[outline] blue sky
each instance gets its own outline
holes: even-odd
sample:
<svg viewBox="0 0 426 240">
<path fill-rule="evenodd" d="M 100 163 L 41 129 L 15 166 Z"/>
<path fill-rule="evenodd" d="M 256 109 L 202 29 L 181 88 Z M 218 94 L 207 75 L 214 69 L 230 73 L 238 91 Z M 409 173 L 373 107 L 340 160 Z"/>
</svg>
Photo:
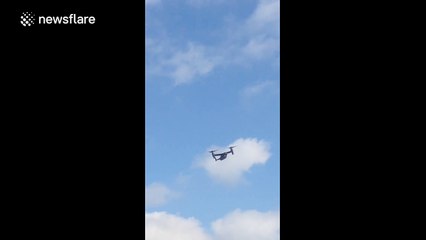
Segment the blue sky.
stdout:
<svg viewBox="0 0 426 240">
<path fill-rule="evenodd" d="M 279 62 L 280 49 L 279 42 L 279 0 L 145 0 L 146 7 L 145 48 L 146 71 L 145 75 L 146 93 L 146 201 L 145 206 L 146 238 L 151 240 L 168 239 L 207 239 L 211 240 L 252 239 L 262 240 L 279 239 L 279 167 L 280 163 L 279 114 L 280 79 Z M 215 162 L 208 151 L 212 149 L 226 150 L 229 145 L 236 145 L 235 155 L 231 155 L 224 161 Z"/>
</svg>

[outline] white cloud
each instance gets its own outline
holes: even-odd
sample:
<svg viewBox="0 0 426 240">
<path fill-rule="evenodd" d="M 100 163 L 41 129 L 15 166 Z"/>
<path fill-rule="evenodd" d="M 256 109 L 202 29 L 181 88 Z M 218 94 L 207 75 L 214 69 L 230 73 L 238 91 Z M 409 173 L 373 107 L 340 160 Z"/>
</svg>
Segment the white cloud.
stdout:
<svg viewBox="0 0 426 240">
<path fill-rule="evenodd" d="M 263 31 L 267 30 L 270 31 L 275 32 L 279 31 L 280 7 L 280 0 L 260 0 L 256 8 L 250 17 L 248 18 L 247 23 L 252 30 Z"/>
<path fill-rule="evenodd" d="M 228 214 L 224 218 L 217 220 L 212 223 L 212 228 L 216 239 L 225 240 L 278 240 L 280 237 L 280 216 L 278 211 L 262 212 L 254 210 L 242 211 L 238 209 Z"/>
<path fill-rule="evenodd" d="M 158 19 L 152 16 L 149 22 L 151 27 L 147 34 L 157 34 L 157 36 L 146 37 L 147 41 L 146 50 L 147 48 L 147 76 L 158 76 L 172 79 L 175 86 L 185 85 L 193 82 L 200 77 L 204 77 L 219 67 L 228 67 L 238 65 L 242 65 L 248 67 L 255 63 L 262 61 L 266 63 L 271 62 L 273 66 L 279 63 L 280 42 L 279 23 L 280 13 L 279 8 L 280 4 L 280 0 L 259 0 L 257 6 L 247 18 L 228 21 L 218 18 L 218 21 L 222 21 L 226 24 L 218 29 L 212 29 L 213 32 L 220 33 L 215 35 L 222 36 L 211 44 L 205 44 L 202 39 L 186 39 L 184 35 L 180 36 L 171 36 L 161 23 L 161 19 Z M 217 1 L 209 0 L 187 0 L 186 2 L 193 6 L 209 6 Z"/>
<path fill-rule="evenodd" d="M 255 9 L 246 19 L 230 21 L 223 31 L 224 33 L 224 40 L 220 45 L 216 46 L 215 45 L 216 51 L 212 51 L 219 55 L 220 55 L 220 59 L 227 61 L 221 63 L 224 65 L 238 65 L 249 66 L 260 61 L 268 61 L 272 60 L 272 64 L 277 64 L 279 60 L 280 46 L 280 4 L 279 0 L 259 0 Z"/>
<path fill-rule="evenodd" d="M 257 60 L 265 59 L 265 58 L 278 56 L 280 51 L 280 20 L 280 0 L 260 0 L 255 10 L 248 19 L 246 19 L 242 34 L 246 39 L 245 43 L 241 48 L 241 55 L 244 57 L 248 57 Z"/>
<path fill-rule="evenodd" d="M 177 197 L 178 195 L 177 193 L 171 190 L 166 186 L 164 184 L 158 183 L 151 183 L 145 190 L 146 206 L 150 207 L 151 206 L 158 206 L 162 205 L 166 203 L 172 199 Z"/>
<path fill-rule="evenodd" d="M 243 178 L 244 173 L 250 170 L 250 168 L 257 164 L 265 164 L 270 157 L 269 144 L 262 140 L 258 140 L 255 138 L 239 138 L 228 146 L 237 146 L 234 150 L 234 155 L 229 154 L 225 160 L 216 162 L 208 151 L 215 147 L 208 148 L 205 154 L 195 163 L 199 166 L 205 169 L 208 173 L 210 177 L 219 182 L 234 185 L 240 182 Z"/>
<path fill-rule="evenodd" d="M 192 81 L 194 77 L 204 75 L 208 73 L 212 70 L 215 65 L 213 61 L 206 56 L 205 52 L 204 47 L 190 43 L 186 51 L 180 51 L 175 53 L 171 58 L 164 63 L 173 67 L 171 75 L 174 79 L 176 85 L 188 83 Z"/>
<path fill-rule="evenodd" d="M 148 240 L 167 240 L 171 239 L 176 240 L 239 240 L 278 240 L 280 237 L 280 215 L 278 211 L 261 212 L 256 210 L 250 210 L 244 211 L 237 209 L 211 223 L 212 234 L 208 235 L 202 227 L 200 222 L 196 219 L 192 217 L 186 218 L 165 212 L 159 212 L 145 213 L 145 238 Z"/>
<path fill-rule="evenodd" d="M 154 75 L 167 77 L 173 79 L 175 86 L 180 85 L 187 84 L 193 81 L 198 77 L 208 74 L 216 65 L 217 60 L 206 53 L 206 48 L 203 46 L 195 43 L 189 42 L 186 49 L 178 48 L 168 41 L 151 38 L 146 37 L 146 43 L 147 55 L 145 56 L 147 63 L 147 74 L 151 76 Z"/>
<path fill-rule="evenodd" d="M 145 239 L 150 240 L 194 240 L 209 240 L 211 239 L 204 231 L 201 226 L 199 221 L 194 218 L 185 218 L 164 212 L 154 212 L 152 213 L 145 213 Z"/>
<path fill-rule="evenodd" d="M 278 54 L 279 50 L 279 39 L 277 38 L 263 36 L 259 36 L 251 39 L 249 41 L 242 49 L 243 54 L 246 56 L 256 59 L 260 59 L 268 57 L 273 56 L 274 53 Z"/>
<path fill-rule="evenodd" d="M 271 93 L 269 92 L 275 91 L 279 91 L 279 88 L 276 86 L 274 81 L 263 81 L 252 85 L 248 86 L 241 91 L 241 96 L 244 98 L 249 98 L 254 97 L 266 92 Z"/>
</svg>

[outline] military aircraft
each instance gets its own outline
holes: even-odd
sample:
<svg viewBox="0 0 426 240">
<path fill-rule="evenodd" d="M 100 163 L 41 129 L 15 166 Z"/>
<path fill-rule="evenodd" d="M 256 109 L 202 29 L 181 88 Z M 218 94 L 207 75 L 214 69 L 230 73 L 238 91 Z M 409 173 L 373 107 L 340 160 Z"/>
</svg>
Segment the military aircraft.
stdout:
<svg viewBox="0 0 426 240">
<path fill-rule="evenodd" d="M 221 160 L 219 161 L 223 161 L 225 158 L 226 160 L 227 154 L 231 153 L 234 154 L 233 148 L 237 147 L 236 146 L 232 146 L 228 148 L 231 150 L 226 152 L 220 153 L 213 153 L 218 150 L 215 150 L 209 151 L 212 155 L 212 156 L 215 160 L 216 161 Z"/>
</svg>

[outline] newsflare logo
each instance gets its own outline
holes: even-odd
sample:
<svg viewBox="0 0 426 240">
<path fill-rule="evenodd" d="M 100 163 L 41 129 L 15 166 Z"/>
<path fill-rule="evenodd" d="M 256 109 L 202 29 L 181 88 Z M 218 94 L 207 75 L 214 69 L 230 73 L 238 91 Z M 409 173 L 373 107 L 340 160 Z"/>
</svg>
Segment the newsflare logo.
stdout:
<svg viewBox="0 0 426 240">
<path fill-rule="evenodd" d="M 93 16 L 78 16 L 74 13 L 69 15 L 63 16 L 37 16 L 32 12 L 22 12 L 20 20 L 21 25 L 25 27 L 33 26 L 37 23 L 39 25 L 46 25 L 53 24 L 57 25 L 61 24 L 70 25 L 74 24 L 78 25 L 85 24 L 95 24 L 96 18 Z"/>
<path fill-rule="evenodd" d="M 25 27 L 26 26 L 30 26 L 34 24 L 35 18 L 35 14 L 31 12 L 23 12 L 21 16 L 21 21 L 20 19 L 21 24 Z"/>
</svg>

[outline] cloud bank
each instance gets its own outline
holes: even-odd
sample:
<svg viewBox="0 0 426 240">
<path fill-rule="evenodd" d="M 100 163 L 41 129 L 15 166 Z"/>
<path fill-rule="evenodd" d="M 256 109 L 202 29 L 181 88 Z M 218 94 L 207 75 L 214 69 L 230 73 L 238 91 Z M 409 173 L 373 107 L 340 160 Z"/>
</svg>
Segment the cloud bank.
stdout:
<svg viewBox="0 0 426 240">
<path fill-rule="evenodd" d="M 244 211 L 237 209 L 222 218 L 218 219 L 211 223 L 211 235 L 207 234 L 197 219 L 193 218 L 186 218 L 163 212 L 145 213 L 145 238 L 148 240 L 167 240 L 171 239 L 178 240 L 194 240 L 192 239 L 202 240 L 278 240 L 280 236 L 280 215 L 278 211 L 261 212 L 256 210 L 250 210 Z"/>
<path fill-rule="evenodd" d="M 226 215 L 224 218 L 216 220 L 212 224 L 212 228 L 215 235 L 215 239 L 228 240 L 238 240 L 242 239 L 247 240 L 278 240 L 280 235 L 280 219 L 279 212 L 261 212 L 254 210 L 242 211 L 238 209 Z"/>
<path fill-rule="evenodd" d="M 145 239 L 150 240 L 190 240 L 194 239 L 201 240 L 209 240 L 211 239 L 204 231 L 201 226 L 199 221 L 194 218 L 185 218 L 164 212 L 154 212 L 152 213 L 145 213 Z"/>
</svg>

